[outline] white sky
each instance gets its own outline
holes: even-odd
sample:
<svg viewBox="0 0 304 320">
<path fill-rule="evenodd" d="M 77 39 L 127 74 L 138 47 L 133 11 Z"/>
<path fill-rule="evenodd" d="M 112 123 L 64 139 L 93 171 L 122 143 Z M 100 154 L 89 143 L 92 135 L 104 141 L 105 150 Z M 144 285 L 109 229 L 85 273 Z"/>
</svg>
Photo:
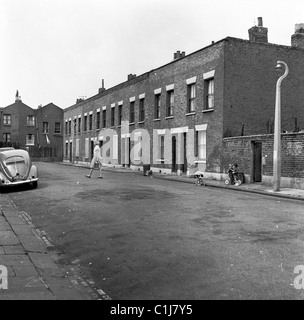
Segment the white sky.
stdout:
<svg viewBox="0 0 304 320">
<path fill-rule="evenodd" d="M 304 0 L 145 0 L 0 0 L 0 108 L 14 103 L 17 89 L 23 102 L 33 108 L 52 102 L 62 108 L 72 106 L 78 97 L 91 97 L 97 93 L 103 78 L 107 89 L 127 80 L 127 75 L 131 73 L 139 75 L 161 66 L 173 60 L 173 55 L 177 50 L 184 51 L 188 54 L 229 36 L 248 40 L 248 29 L 257 23 L 257 17 L 263 17 L 263 26 L 268 28 L 268 42 L 285 45 L 289 45 L 295 24 L 304 22 Z"/>
</svg>

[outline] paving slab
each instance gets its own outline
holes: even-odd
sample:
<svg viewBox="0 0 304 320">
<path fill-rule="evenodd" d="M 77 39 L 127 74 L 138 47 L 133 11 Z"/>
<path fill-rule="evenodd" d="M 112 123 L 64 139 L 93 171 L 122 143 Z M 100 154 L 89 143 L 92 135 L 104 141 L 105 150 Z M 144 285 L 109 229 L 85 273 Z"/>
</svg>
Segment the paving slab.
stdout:
<svg viewBox="0 0 304 320">
<path fill-rule="evenodd" d="M 24 254 L 25 252 L 25 250 L 21 244 L 17 244 L 19 245 L 5 246 L 4 247 L 3 245 L 2 250 L 4 250 L 5 254 L 7 255 Z"/>
<path fill-rule="evenodd" d="M 7 267 L 8 279 L 8 289 L 0 289 L 0 300 L 89 300 L 99 298 L 89 290 L 75 281 L 75 283 L 70 272 L 69 278 L 66 268 L 62 267 L 57 264 L 57 256 L 49 250 L 49 243 L 43 240 L 33 225 L 23 217 L 23 214 L 17 210 L 9 199 L 7 195 L 0 194 L 0 265 Z"/>
<path fill-rule="evenodd" d="M 4 231 L 0 231 L 0 246 L 11 245 L 16 245 L 21 243 L 15 234 L 12 230 L 6 230 Z"/>
</svg>

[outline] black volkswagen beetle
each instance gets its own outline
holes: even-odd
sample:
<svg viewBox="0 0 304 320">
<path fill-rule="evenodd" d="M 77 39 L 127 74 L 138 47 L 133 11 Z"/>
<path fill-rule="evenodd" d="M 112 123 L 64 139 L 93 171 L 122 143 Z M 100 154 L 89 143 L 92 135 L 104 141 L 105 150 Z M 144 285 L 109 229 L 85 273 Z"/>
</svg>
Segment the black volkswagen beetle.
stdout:
<svg viewBox="0 0 304 320">
<path fill-rule="evenodd" d="M 26 150 L 21 149 L 7 148 L 0 148 L 0 186 L 11 186 L 23 184 L 30 184 L 33 188 L 37 188 L 38 184 L 38 171 L 36 166 L 31 164 L 31 160 L 29 154 Z"/>
</svg>

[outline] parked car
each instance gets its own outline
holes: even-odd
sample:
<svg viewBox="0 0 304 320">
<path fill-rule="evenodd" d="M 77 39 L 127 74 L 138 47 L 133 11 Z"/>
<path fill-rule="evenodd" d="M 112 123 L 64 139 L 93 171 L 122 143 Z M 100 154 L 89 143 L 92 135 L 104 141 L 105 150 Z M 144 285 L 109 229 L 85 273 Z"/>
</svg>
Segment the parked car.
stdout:
<svg viewBox="0 0 304 320">
<path fill-rule="evenodd" d="M 38 170 L 36 166 L 32 164 L 29 154 L 26 150 L 21 149 L 7 148 L 0 148 L 0 186 L 11 186 L 25 184 L 30 184 L 33 188 L 37 188 L 38 184 Z"/>
</svg>

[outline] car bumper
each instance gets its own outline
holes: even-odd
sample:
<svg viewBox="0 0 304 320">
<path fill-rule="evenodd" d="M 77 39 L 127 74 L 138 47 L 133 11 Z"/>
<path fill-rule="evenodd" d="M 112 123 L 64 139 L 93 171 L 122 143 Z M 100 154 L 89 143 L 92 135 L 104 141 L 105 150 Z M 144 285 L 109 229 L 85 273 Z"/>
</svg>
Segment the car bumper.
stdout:
<svg viewBox="0 0 304 320">
<path fill-rule="evenodd" d="M 12 181 L 8 181 L 2 182 L 0 180 L 0 187 L 3 186 L 14 186 L 18 185 L 29 184 L 35 182 L 39 180 L 39 178 L 33 178 L 31 179 L 23 180 L 11 182 Z"/>
</svg>

